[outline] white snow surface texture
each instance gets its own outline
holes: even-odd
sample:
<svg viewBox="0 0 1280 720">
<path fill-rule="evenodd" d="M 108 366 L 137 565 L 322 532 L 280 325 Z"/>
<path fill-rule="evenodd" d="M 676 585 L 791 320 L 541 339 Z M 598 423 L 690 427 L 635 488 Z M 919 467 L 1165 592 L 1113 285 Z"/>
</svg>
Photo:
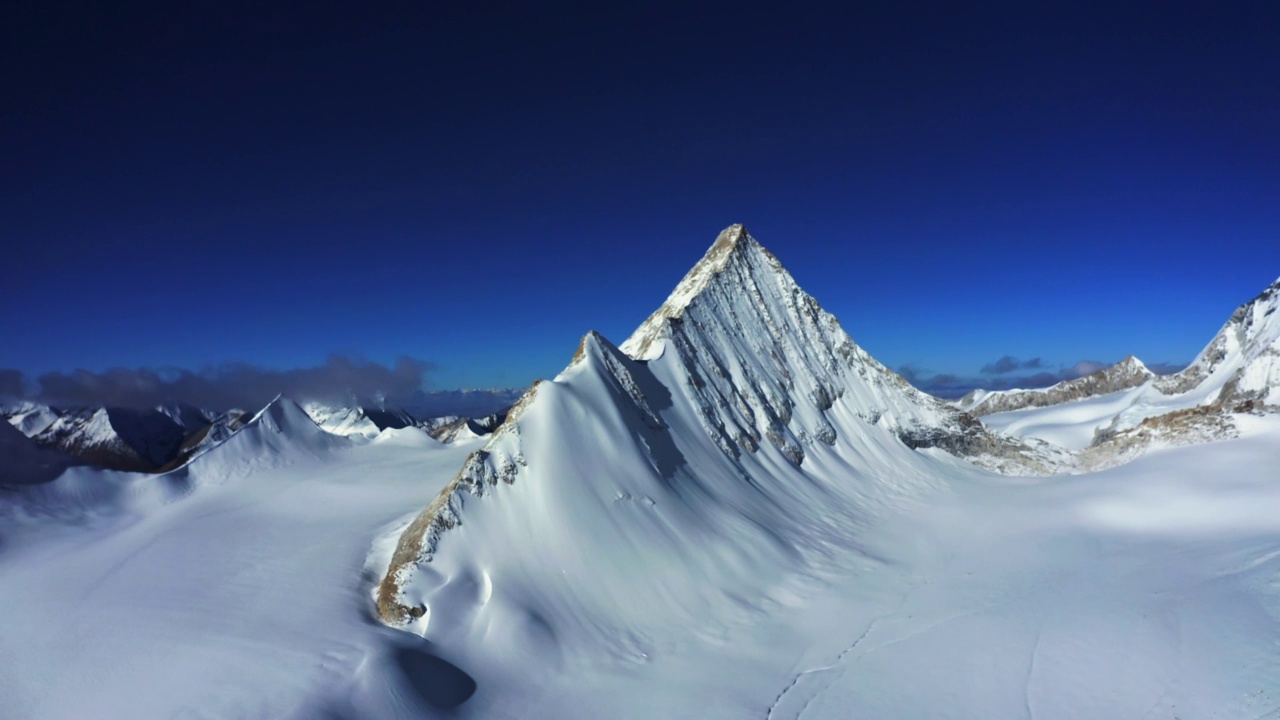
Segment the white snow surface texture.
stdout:
<svg viewBox="0 0 1280 720">
<path fill-rule="evenodd" d="M 380 430 L 372 420 L 371 421 L 360 407 L 333 407 L 322 403 L 308 402 L 301 407 L 317 425 L 326 431 L 337 435 L 372 438 L 378 435 Z"/>
<path fill-rule="evenodd" d="M 25 718 L 283 717 L 288 718 L 1262 718 L 1280 715 L 1280 423 L 1273 417 L 1241 416 L 1239 438 L 1191 447 L 1159 448 L 1123 467 L 1081 476 L 1018 478 L 995 475 L 939 450 L 910 450 L 897 430 L 944 427 L 955 412 L 913 389 L 862 351 L 743 229 L 730 227 L 664 306 L 619 349 L 593 333 L 561 376 L 540 384 L 492 437 L 444 447 L 416 428 L 383 431 L 369 440 L 327 432 L 284 397 L 177 472 L 150 476 L 71 468 L 54 481 L 0 495 L 0 715 Z M 434 495 L 436 523 L 400 576 L 404 606 L 419 611 L 400 631 L 377 623 L 373 598 L 407 527 Z"/>
</svg>

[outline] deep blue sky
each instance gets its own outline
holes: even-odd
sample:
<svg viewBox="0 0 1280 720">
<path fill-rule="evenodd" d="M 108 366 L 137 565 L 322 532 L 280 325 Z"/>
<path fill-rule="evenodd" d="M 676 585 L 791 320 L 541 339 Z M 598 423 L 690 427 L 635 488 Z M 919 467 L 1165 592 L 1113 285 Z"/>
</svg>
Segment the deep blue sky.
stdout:
<svg viewBox="0 0 1280 720">
<path fill-rule="evenodd" d="M 1189 361 L 1232 311 L 1280 276 L 1280 16 L 1273 3 L 1044 10 L 1036 2 L 939 9 L 929 4 L 886 3 L 833 6 L 644 4 L 424 3 L 333 11 L 307 4 L 162 3 L 154 6 L 33 2 L 8 5 L 0 36 L 0 185 L 0 365 L 27 373 L 118 367 L 201 367 L 235 361 L 279 369 L 319 365 L 334 351 L 387 364 L 402 354 L 434 363 L 427 380 L 436 387 L 518 385 L 558 372 L 588 328 L 620 341 L 656 306 L 726 224 L 743 222 L 872 354 L 893 367 L 974 377 L 997 357 L 1037 358 L 1052 371 L 1086 359 L 1113 361 L 1131 352 L 1151 362 Z"/>
</svg>

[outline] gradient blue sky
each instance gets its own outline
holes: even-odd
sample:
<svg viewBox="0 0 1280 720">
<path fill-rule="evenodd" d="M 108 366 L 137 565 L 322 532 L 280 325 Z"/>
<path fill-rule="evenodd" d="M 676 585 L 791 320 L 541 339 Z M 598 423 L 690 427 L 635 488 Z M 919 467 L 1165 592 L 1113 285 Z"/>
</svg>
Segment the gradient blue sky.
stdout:
<svg viewBox="0 0 1280 720">
<path fill-rule="evenodd" d="M 1004 355 L 1039 359 L 1050 369 L 1133 354 L 1152 362 L 1188 362 L 1233 310 L 1280 276 L 1280 13 L 1274 3 L 1033 9 L 1040 3 L 825 5 L 653 3 L 624 10 L 605 3 L 418 3 L 341 11 L 269 4 L 168 3 L 153 5 L 18 3 L 0 31 L 0 234 L 0 365 L 27 373 L 117 367 L 202 367 L 236 360 L 275 369 L 318 365 L 334 351 L 388 363 L 401 354 L 430 361 L 433 387 L 522 385 L 563 368 L 582 333 L 595 328 L 619 343 L 658 304 L 725 225 L 742 221 L 873 355 L 891 366 L 981 378 L 980 367 Z"/>
</svg>

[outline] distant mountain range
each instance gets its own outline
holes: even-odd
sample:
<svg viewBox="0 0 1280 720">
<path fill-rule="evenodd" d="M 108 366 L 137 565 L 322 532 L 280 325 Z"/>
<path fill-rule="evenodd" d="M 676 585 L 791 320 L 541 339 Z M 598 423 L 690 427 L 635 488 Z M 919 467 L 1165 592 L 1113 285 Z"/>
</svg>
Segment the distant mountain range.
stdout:
<svg viewBox="0 0 1280 720">
<path fill-rule="evenodd" d="M 114 407 L 58 408 L 27 400 L 0 406 L 0 419 L 7 420 L 0 448 L 11 460 L 0 465 L 0 484 L 25 484 L 54 478 L 58 469 L 79 465 L 125 472 L 161 473 L 180 468 L 196 456 L 223 443 L 258 416 L 239 409 L 221 412 L 178 403 L 144 409 Z M 371 440 L 387 429 L 417 428 L 446 442 L 455 439 L 463 427 L 475 437 L 489 432 L 505 411 L 498 404 L 515 391 L 476 390 L 450 392 L 434 406 L 486 409 L 487 414 L 474 418 L 455 415 L 423 416 L 403 408 L 359 405 L 336 406 L 308 401 L 299 408 L 309 423 L 330 434 Z M 266 407 L 293 402 L 280 397 Z"/>
<path fill-rule="evenodd" d="M 1252 300 L 1240 306 L 1188 367 L 1177 373 L 1157 375 L 1134 356 L 1087 376 L 1041 389 L 973 392 L 956 402 L 957 407 L 982 418 L 987 426 L 1026 439 L 1039 438 L 1079 453 L 1079 469 L 1103 467 L 1125 462 L 1154 444 L 1183 444 L 1233 436 L 1239 416 L 1275 412 L 1280 401 L 1280 279 Z"/>
</svg>

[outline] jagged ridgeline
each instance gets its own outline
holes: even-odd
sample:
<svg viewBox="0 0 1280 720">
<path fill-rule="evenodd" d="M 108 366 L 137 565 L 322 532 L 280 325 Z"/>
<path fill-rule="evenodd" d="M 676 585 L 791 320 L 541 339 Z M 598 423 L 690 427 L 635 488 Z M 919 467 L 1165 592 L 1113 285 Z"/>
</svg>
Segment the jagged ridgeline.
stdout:
<svg viewBox="0 0 1280 720">
<path fill-rule="evenodd" d="M 529 576 L 555 557 L 581 558 L 577 573 L 613 575 L 612 567 L 652 568 L 589 582 L 599 590 L 581 598 L 583 615 L 610 604 L 601 594 L 655 591 L 648 583 L 673 573 L 715 578 L 767 563 L 806 562 L 819 545 L 848 535 L 861 519 L 935 481 L 933 452 L 944 451 L 996 469 L 1039 474 L 1048 469 L 1036 449 L 985 430 L 974 418 L 916 389 L 861 349 L 841 327 L 741 225 L 727 228 L 664 302 L 619 348 L 595 332 L 586 335 L 569 366 L 553 381 L 536 384 L 429 507 L 404 532 L 376 598 L 384 621 L 425 632 L 432 613 L 452 607 L 460 624 L 482 605 L 492 621 L 504 582 L 537 596 L 541 581 Z M 671 600 L 686 610 L 697 607 L 705 590 L 689 589 Z M 484 597 L 484 602 L 457 601 L 459 596 Z M 831 510 L 815 518 L 815 506 Z"/>
</svg>

